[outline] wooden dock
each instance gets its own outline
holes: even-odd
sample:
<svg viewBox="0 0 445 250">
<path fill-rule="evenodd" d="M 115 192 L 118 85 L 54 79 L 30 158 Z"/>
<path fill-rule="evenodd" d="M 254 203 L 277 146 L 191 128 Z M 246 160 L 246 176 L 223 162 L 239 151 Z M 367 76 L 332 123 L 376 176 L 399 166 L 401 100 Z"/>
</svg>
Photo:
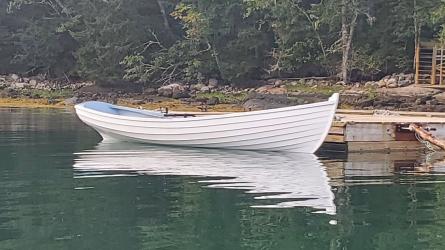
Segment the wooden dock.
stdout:
<svg viewBox="0 0 445 250">
<path fill-rule="evenodd" d="M 338 110 L 335 120 L 326 140 L 328 148 L 335 148 L 351 152 L 366 152 L 385 151 L 389 152 L 394 151 L 414 151 L 423 149 L 424 145 L 417 140 L 414 132 L 408 129 L 409 125 L 413 123 L 421 124 L 429 128 L 431 133 L 437 138 L 445 140 L 445 113 L 417 112 L 374 111 Z"/>
</svg>

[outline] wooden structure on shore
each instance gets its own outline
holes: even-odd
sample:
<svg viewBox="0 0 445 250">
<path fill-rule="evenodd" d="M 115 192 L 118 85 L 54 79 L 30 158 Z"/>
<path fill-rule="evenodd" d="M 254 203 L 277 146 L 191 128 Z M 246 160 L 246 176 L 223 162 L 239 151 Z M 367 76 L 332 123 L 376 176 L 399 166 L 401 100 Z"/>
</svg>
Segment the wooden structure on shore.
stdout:
<svg viewBox="0 0 445 250">
<path fill-rule="evenodd" d="M 434 85 L 445 86 L 445 47 L 439 43 L 429 42 L 420 42 L 416 49 L 415 58 L 415 84 L 429 84 Z"/>
<path fill-rule="evenodd" d="M 420 150 L 425 147 L 416 137 L 415 132 L 411 131 L 409 127 L 413 123 L 422 125 L 429 128 L 431 134 L 440 139 L 445 139 L 445 113 L 415 112 L 376 111 L 338 110 L 335 120 L 326 140 L 330 148 L 350 152 L 397 151 L 411 151 Z"/>
</svg>

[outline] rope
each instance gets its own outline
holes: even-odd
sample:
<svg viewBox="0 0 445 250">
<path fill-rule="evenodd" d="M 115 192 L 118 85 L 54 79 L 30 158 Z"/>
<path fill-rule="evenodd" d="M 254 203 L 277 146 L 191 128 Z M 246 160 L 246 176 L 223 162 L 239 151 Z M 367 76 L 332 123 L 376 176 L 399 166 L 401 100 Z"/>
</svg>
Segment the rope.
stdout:
<svg viewBox="0 0 445 250">
<path fill-rule="evenodd" d="M 415 135 L 415 136 L 417 140 L 421 143 L 429 150 L 433 152 L 437 152 L 438 151 L 438 147 L 431 143 L 431 142 L 424 140 L 421 138 L 420 137 L 416 132 Z"/>
<path fill-rule="evenodd" d="M 397 113 L 389 110 L 375 110 L 373 113 L 374 116 L 399 116 L 401 115 Z"/>
</svg>

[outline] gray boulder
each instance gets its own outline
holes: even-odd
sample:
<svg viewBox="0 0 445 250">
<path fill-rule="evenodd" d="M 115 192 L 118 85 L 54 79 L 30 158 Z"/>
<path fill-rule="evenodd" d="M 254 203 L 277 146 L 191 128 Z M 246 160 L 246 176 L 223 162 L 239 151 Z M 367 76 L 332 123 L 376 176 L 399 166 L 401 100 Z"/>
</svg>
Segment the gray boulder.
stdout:
<svg viewBox="0 0 445 250">
<path fill-rule="evenodd" d="M 212 89 L 217 87 L 218 85 L 218 80 L 216 79 L 209 79 L 208 84 L 209 87 L 212 88 Z"/>
<path fill-rule="evenodd" d="M 29 85 L 32 87 L 36 87 L 37 85 L 37 81 L 35 79 L 31 79 L 29 82 Z"/>
<path fill-rule="evenodd" d="M 191 85 L 190 89 L 193 90 L 198 91 L 202 90 L 200 89 L 206 86 L 205 85 L 201 83 L 197 83 L 199 84 Z"/>
<path fill-rule="evenodd" d="M 381 81 L 377 82 L 377 86 L 380 88 L 386 87 L 387 85 L 387 80 L 382 80 L 384 79 L 380 80 Z"/>
<path fill-rule="evenodd" d="M 68 98 L 64 100 L 64 104 L 67 105 L 74 105 L 79 103 L 79 99 L 76 97 L 70 97 L 72 98 Z"/>
<path fill-rule="evenodd" d="M 189 92 L 187 88 L 181 85 L 177 85 L 180 87 L 177 87 L 177 86 L 173 88 L 172 97 L 173 98 L 186 98 L 190 97 L 190 96 Z"/>
<path fill-rule="evenodd" d="M 211 88 L 208 86 L 203 86 L 200 90 L 200 92 L 206 93 L 210 93 L 211 92 Z"/>
<path fill-rule="evenodd" d="M 12 80 L 16 81 L 20 78 L 17 74 L 13 74 L 10 76 Z"/>
<path fill-rule="evenodd" d="M 16 82 L 12 84 L 11 83 L 11 87 L 16 89 L 20 89 L 25 87 L 26 83 L 22 82 Z"/>
<path fill-rule="evenodd" d="M 283 81 L 278 79 L 278 80 L 275 81 L 273 85 L 276 87 L 279 87 L 283 85 L 285 83 Z"/>
<path fill-rule="evenodd" d="M 159 95 L 165 97 L 180 98 L 184 98 L 189 96 L 188 92 L 186 87 L 177 83 L 173 83 L 165 86 L 160 87 L 157 91 Z"/>
<path fill-rule="evenodd" d="M 159 96 L 168 97 L 172 97 L 173 91 L 173 87 L 170 85 L 166 85 L 168 86 L 163 86 L 157 89 L 157 92 Z"/>
<path fill-rule="evenodd" d="M 409 80 L 400 80 L 398 83 L 398 87 L 405 87 L 410 85 L 413 83 Z"/>
<path fill-rule="evenodd" d="M 444 93 L 440 93 L 436 95 L 434 95 L 434 99 L 436 100 L 440 103 L 445 103 L 445 91 Z"/>
<path fill-rule="evenodd" d="M 365 83 L 365 87 L 378 87 L 378 83 L 376 82 L 369 81 Z"/>
<path fill-rule="evenodd" d="M 395 85 L 393 84 L 397 85 L 398 80 L 395 78 L 391 78 L 387 80 L 387 84 L 389 88 L 389 85 Z"/>
<path fill-rule="evenodd" d="M 387 86 L 389 88 L 397 88 L 398 87 L 397 83 L 388 83 Z"/>
</svg>

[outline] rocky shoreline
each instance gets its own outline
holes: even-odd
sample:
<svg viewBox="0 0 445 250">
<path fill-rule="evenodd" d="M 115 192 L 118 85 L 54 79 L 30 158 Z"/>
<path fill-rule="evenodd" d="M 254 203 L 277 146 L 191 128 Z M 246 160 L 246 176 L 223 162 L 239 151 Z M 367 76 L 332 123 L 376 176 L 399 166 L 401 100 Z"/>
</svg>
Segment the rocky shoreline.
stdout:
<svg viewBox="0 0 445 250">
<path fill-rule="evenodd" d="M 190 84 L 174 83 L 156 88 L 146 87 L 140 84 L 125 83 L 106 85 L 100 85 L 90 81 L 83 81 L 73 82 L 48 80 L 40 76 L 27 78 L 14 74 L 4 76 L 0 76 L 0 98 L 8 98 L 12 100 L 25 99 L 40 100 L 45 101 L 49 104 L 61 104 L 65 106 L 71 106 L 84 101 L 97 100 L 134 106 L 140 106 L 153 108 L 164 107 L 174 108 L 179 110 L 191 107 L 204 111 L 210 110 L 215 111 L 222 106 L 225 111 L 257 110 L 315 102 L 325 100 L 333 93 L 338 91 L 341 95 L 339 107 L 349 109 L 420 111 L 441 112 L 445 111 L 445 93 L 438 89 L 421 87 L 414 85 L 414 76 L 410 74 L 400 74 L 388 76 L 378 81 L 372 81 L 350 84 L 328 79 L 274 79 L 254 82 L 257 87 L 243 88 L 219 83 L 216 79 L 210 79 L 207 83 Z"/>
</svg>

